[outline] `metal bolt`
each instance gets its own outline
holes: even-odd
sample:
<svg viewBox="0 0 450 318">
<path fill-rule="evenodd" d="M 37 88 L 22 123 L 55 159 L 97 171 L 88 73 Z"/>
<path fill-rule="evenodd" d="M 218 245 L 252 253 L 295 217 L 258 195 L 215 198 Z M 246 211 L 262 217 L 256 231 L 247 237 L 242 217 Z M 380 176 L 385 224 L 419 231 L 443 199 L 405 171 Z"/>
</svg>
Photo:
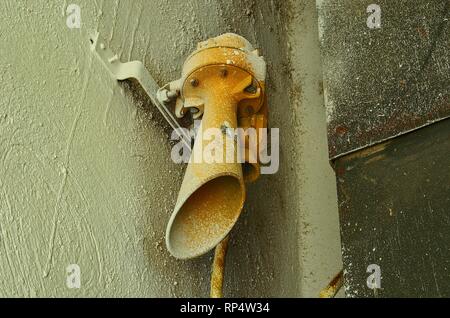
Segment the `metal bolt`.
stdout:
<svg viewBox="0 0 450 318">
<path fill-rule="evenodd" d="M 195 107 L 193 107 L 189 109 L 191 114 L 195 114 L 199 112 L 199 109 Z"/>
<path fill-rule="evenodd" d="M 200 84 L 199 83 L 198 79 L 194 78 L 190 80 L 190 84 L 194 87 L 196 87 Z"/>
<path fill-rule="evenodd" d="M 254 83 L 252 84 L 246 88 L 245 89 L 244 91 L 251 94 L 256 94 L 258 90 L 258 89 Z"/>
<path fill-rule="evenodd" d="M 167 93 L 167 97 L 171 100 L 176 98 L 177 96 L 178 98 L 178 92 L 176 91 L 168 91 Z"/>
<path fill-rule="evenodd" d="M 232 139 L 238 137 L 234 135 L 234 131 L 233 130 L 230 126 L 231 126 L 226 120 L 221 126 L 220 128 L 222 133 L 223 134 L 227 136 Z"/>
</svg>

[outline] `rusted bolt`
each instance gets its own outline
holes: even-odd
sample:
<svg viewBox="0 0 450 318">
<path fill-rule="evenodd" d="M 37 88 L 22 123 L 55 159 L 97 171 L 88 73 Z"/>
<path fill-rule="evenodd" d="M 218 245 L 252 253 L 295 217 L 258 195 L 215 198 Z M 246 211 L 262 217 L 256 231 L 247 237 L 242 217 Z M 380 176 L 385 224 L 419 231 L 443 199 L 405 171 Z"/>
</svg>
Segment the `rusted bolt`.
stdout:
<svg viewBox="0 0 450 318">
<path fill-rule="evenodd" d="M 190 84 L 194 87 L 196 87 L 200 84 L 199 83 L 198 79 L 194 78 L 190 80 Z"/>
<path fill-rule="evenodd" d="M 237 140 L 237 136 L 238 135 L 234 134 L 234 130 L 232 129 L 230 124 L 226 121 L 220 127 L 222 134 L 223 134 L 227 136 L 231 139 Z"/>
<path fill-rule="evenodd" d="M 230 125 L 226 120 L 221 126 L 220 128 L 222 133 L 224 134 L 228 134 L 227 133 L 230 128 Z"/>
<path fill-rule="evenodd" d="M 252 94 L 256 94 L 257 92 L 257 87 L 253 84 L 251 84 L 251 85 L 246 88 L 245 87 L 245 92 Z"/>
<path fill-rule="evenodd" d="M 228 70 L 224 68 L 225 69 L 221 69 L 220 74 L 221 77 L 227 77 L 228 73 Z"/>
</svg>

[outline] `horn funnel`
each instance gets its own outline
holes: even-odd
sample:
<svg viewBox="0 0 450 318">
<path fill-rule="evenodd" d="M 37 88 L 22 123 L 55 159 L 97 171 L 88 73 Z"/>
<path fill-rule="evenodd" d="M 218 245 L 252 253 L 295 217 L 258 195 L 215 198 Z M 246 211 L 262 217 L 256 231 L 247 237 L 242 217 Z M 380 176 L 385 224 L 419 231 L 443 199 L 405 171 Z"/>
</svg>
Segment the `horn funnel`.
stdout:
<svg viewBox="0 0 450 318">
<path fill-rule="evenodd" d="M 190 108 L 194 118 L 202 119 L 173 213 L 169 221 L 166 232 L 166 244 L 169 251 L 174 257 L 181 259 L 193 258 L 204 254 L 211 250 L 227 236 L 237 221 L 242 211 L 246 194 L 244 179 L 248 180 L 243 171 L 243 164 L 249 156 L 248 151 L 240 151 L 240 144 L 235 132 L 240 126 L 241 118 L 257 115 L 264 103 L 265 62 L 245 39 L 235 34 L 226 34 L 199 44 L 198 48 L 187 60 L 184 65 L 182 78 L 170 85 L 178 85 L 181 101 L 177 103 L 177 116 L 183 116 Z M 251 169 L 253 175 L 258 169 Z M 243 162 L 241 156 L 245 157 Z"/>
</svg>

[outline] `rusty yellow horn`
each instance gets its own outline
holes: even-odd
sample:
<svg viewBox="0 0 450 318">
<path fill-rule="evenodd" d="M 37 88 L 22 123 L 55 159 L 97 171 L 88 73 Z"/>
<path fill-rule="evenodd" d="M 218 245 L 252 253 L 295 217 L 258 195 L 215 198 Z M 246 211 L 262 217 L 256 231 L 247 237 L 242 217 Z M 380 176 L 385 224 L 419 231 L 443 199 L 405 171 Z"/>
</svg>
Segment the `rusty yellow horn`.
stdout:
<svg viewBox="0 0 450 318">
<path fill-rule="evenodd" d="M 176 111 L 178 116 L 182 116 L 188 111 L 195 114 L 194 118 L 202 118 L 188 167 L 183 180 L 174 211 L 167 226 L 166 237 L 167 248 L 174 257 L 181 259 L 193 258 L 204 254 L 212 249 L 227 236 L 240 216 L 244 203 L 246 194 L 244 181 L 243 164 L 238 160 L 236 135 L 227 133 L 237 128 L 247 128 L 263 116 L 266 124 L 266 111 L 262 111 L 265 104 L 265 88 L 266 64 L 264 60 L 245 38 L 234 34 L 225 34 L 199 44 L 197 50 L 189 56 L 183 67 L 182 78 L 176 82 L 179 88 L 180 96 Z M 244 169 L 252 180 L 259 176 L 257 163 L 247 164 L 250 169 Z M 213 151 L 215 156 L 212 161 L 205 158 L 206 150 L 212 148 L 220 151 Z M 220 132 L 222 142 L 218 144 L 218 137 L 210 138 L 211 131 Z M 250 157 L 256 157 L 246 149 L 245 153 L 246 161 Z M 228 160 L 231 148 L 233 160 Z"/>
</svg>

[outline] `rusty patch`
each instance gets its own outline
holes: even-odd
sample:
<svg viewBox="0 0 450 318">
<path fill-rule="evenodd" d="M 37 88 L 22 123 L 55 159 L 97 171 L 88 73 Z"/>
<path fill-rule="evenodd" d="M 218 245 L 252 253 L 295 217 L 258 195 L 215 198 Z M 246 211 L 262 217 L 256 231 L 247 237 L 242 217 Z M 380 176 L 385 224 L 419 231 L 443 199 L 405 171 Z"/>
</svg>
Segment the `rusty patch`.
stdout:
<svg viewBox="0 0 450 318">
<path fill-rule="evenodd" d="M 180 80 L 181 96 L 185 106 L 189 105 L 201 109 L 202 115 L 200 131 L 205 132 L 211 128 L 228 129 L 267 126 L 267 108 L 264 82 L 266 66 L 264 59 L 255 52 L 249 43 L 239 36 L 227 34 L 198 45 L 200 49 L 190 56 L 183 67 L 183 75 Z M 235 144 L 234 163 L 217 163 L 217 161 L 227 162 L 227 152 L 225 147 L 223 157 L 210 163 L 204 162 L 203 151 L 217 140 L 196 139 L 190 162 L 187 168 L 176 206 L 167 227 L 166 242 L 169 250 L 175 257 L 184 259 L 197 257 L 209 251 L 228 235 L 241 213 L 245 198 L 244 178 L 241 165 L 237 160 L 237 152 L 236 139 L 230 138 Z M 246 160 L 252 156 L 246 153 Z"/>
<path fill-rule="evenodd" d="M 324 65 L 325 95 L 328 123 L 329 156 L 333 159 L 395 137 L 437 121 L 450 117 L 450 56 L 447 51 L 450 46 L 450 1 L 438 1 L 420 0 L 412 7 L 409 1 L 380 0 L 377 4 L 382 7 L 384 19 L 381 29 L 373 30 L 367 28 L 365 6 L 357 1 L 335 2 L 329 0 L 318 6 L 321 23 L 321 43 Z"/>
</svg>

